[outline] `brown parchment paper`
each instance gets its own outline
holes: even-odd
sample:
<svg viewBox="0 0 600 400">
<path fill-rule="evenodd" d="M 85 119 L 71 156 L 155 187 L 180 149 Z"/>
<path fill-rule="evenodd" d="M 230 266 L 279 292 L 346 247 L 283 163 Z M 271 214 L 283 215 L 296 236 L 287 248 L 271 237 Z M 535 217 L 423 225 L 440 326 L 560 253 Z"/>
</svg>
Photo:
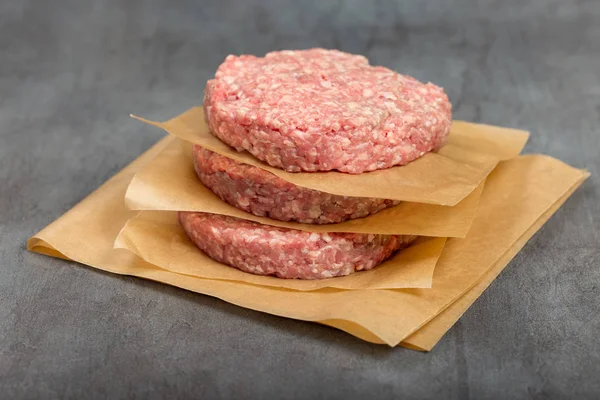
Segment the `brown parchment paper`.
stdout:
<svg viewBox="0 0 600 400">
<path fill-rule="evenodd" d="M 125 207 L 123 199 L 127 185 L 137 170 L 157 154 L 165 144 L 164 140 L 116 175 L 96 191 L 29 240 L 28 249 L 45 254 L 77 261 L 81 263 L 115 273 L 132 275 L 165 283 L 216 297 L 240 306 L 281 316 L 327 324 L 367 340 L 374 338 L 393 347 L 416 332 L 477 284 L 532 226 L 566 194 L 581 184 L 589 174 L 546 156 L 523 156 L 501 163 L 488 179 L 471 230 L 465 239 L 449 239 L 434 271 L 433 287 L 428 289 L 366 290 L 351 291 L 329 288 L 306 292 L 220 280 L 206 279 L 174 273 L 157 267 L 126 250 L 113 248 L 114 241 L 125 222 L 137 213 Z"/>
<path fill-rule="evenodd" d="M 266 217 L 259 217 L 236 208 L 223 201 L 202 184 L 195 172 L 193 167 L 191 143 L 172 137 L 172 140 L 160 154 L 137 173 L 132 180 L 126 192 L 126 202 L 129 208 L 139 210 L 193 211 L 225 215 L 254 221 L 263 224 L 314 232 L 347 232 L 398 235 L 414 235 L 436 237 L 464 237 L 470 228 L 483 187 L 483 183 L 463 200 L 453 207 L 419 203 L 403 202 L 399 205 L 382 211 L 368 217 L 335 224 L 319 225 L 277 221 Z"/>
<path fill-rule="evenodd" d="M 337 195 L 391 199 L 411 202 L 455 206 L 477 187 L 493 169 L 500 159 L 509 159 L 519 154 L 528 139 L 528 133 L 518 130 L 459 122 L 453 124 L 448 143 L 436 153 L 429 153 L 405 166 L 397 167 L 355 175 L 337 172 L 291 173 L 267 165 L 246 152 L 237 152 L 211 134 L 205 121 L 202 107 L 195 107 L 168 121 L 161 123 L 134 116 L 138 120 L 163 129 L 171 134 L 189 142 L 198 144 L 210 150 L 238 161 L 264 169 L 293 184 Z"/>
<path fill-rule="evenodd" d="M 493 266 L 483 277 L 477 284 L 443 311 L 422 327 L 403 341 L 401 345 L 415 350 L 426 351 L 430 351 L 439 341 L 442 337 L 458 320 L 466 311 L 480 296 L 500 273 L 510 261 L 524 246 L 527 242 L 546 222 L 570 196 L 578 188 L 578 185 L 572 188 L 536 221 Z"/>
<path fill-rule="evenodd" d="M 213 260 L 197 248 L 187 237 L 177 220 L 176 212 L 144 211 L 127 222 L 115 241 L 115 248 L 127 249 L 152 264 L 172 272 L 204 278 L 244 282 L 257 285 L 277 287 L 306 291 L 330 287 L 342 289 L 385 289 L 408 288 L 430 288 L 434 269 L 443 249 L 446 239 L 442 238 L 424 239 L 399 252 L 375 269 L 346 276 L 320 280 L 292 280 L 273 277 L 252 275 L 230 267 Z"/>
</svg>

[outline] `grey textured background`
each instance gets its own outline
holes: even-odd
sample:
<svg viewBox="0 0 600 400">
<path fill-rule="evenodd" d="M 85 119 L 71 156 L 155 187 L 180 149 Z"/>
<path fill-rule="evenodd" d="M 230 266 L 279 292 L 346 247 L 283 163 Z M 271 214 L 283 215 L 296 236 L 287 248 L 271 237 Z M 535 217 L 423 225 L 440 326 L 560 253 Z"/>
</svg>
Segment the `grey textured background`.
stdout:
<svg viewBox="0 0 600 400">
<path fill-rule="evenodd" d="M 22 1 L 0 0 L 0 397 L 5 398 L 437 398 L 592 398 L 600 396 L 600 194 L 600 1 L 593 1 L 343 1 L 252 1 L 86 0 Z M 526 151 L 547 153 L 594 174 L 545 226 L 430 354 L 367 344 L 334 329 L 252 312 L 208 297 L 137 279 L 112 275 L 25 251 L 25 239 L 59 216 L 164 135 L 127 118 L 130 112 L 158 119 L 168 118 L 200 102 L 204 84 L 227 53 L 266 53 L 269 49 L 331 47 L 367 55 L 374 62 L 444 86 L 453 102 L 456 118 L 527 129 L 533 133 Z"/>
</svg>

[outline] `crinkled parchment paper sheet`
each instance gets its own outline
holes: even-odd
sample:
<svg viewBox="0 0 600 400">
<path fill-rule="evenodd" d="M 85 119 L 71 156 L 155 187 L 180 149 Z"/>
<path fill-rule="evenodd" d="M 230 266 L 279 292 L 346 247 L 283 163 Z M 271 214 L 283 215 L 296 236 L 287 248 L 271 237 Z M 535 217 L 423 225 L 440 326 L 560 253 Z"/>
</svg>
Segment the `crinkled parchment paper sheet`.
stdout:
<svg viewBox="0 0 600 400">
<path fill-rule="evenodd" d="M 399 205 L 367 217 L 335 224 L 319 225 L 277 221 L 267 217 L 259 217 L 236 208 L 221 200 L 200 182 L 193 168 L 191 143 L 170 136 L 171 141 L 163 151 L 135 175 L 126 191 L 126 203 L 130 209 L 140 210 L 194 211 L 225 215 L 250 220 L 263 224 L 315 232 L 344 232 L 427 236 L 432 237 L 464 237 L 470 228 L 483 187 L 483 183 L 463 200 L 453 207 L 419 203 L 403 202 Z"/>
<path fill-rule="evenodd" d="M 435 266 L 442 252 L 446 239 L 442 238 L 419 239 L 416 243 L 399 252 L 375 269 L 346 276 L 320 280 L 295 280 L 249 274 L 214 261 L 197 248 L 187 237 L 177 220 L 176 212 L 142 211 L 139 215 L 129 220 L 121 231 L 115 243 L 115 247 L 129 250 L 150 263 L 172 272 L 204 278 L 244 282 L 257 285 L 278 287 L 304 291 L 320 289 L 329 287 L 349 290 L 370 289 L 430 288 Z"/>
<path fill-rule="evenodd" d="M 479 297 L 527 242 L 548 220 L 572 194 L 580 185 L 576 184 L 564 195 L 555 203 L 513 244 L 484 275 L 473 287 L 444 310 L 410 336 L 403 340 L 400 345 L 416 350 L 423 351 L 430 351 L 439 341 L 443 336 L 458 320 Z M 379 338 L 369 333 L 363 331 L 363 339 L 374 343 L 385 344 Z"/>
<path fill-rule="evenodd" d="M 170 272 L 146 262 L 129 251 L 113 248 L 114 241 L 125 222 L 137 214 L 125 207 L 123 200 L 127 185 L 137 170 L 156 155 L 167 143 L 162 141 L 137 160 L 116 175 L 84 200 L 30 239 L 27 249 L 48 255 L 69 259 L 114 273 L 132 275 L 161 282 L 213 296 L 243 307 L 286 317 L 328 324 L 367 340 L 372 339 L 394 346 L 413 335 L 428 323 L 476 285 L 499 263 L 508 262 L 510 257 L 504 258 L 534 225 L 567 194 L 583 182 L 588 175 L 586 171 L 578 170 L 550 157 L 537 155 L 520 157 L 501 163 L 487 180 L 471 230 L 465 239 L 449 239 L 434 272 L 433 289 L 361 290 L 343 290 L 330 288 L 305 292 L 281 288 L 268 287 L 238 282 L 199 278 Z"/>
<path fill-rule="evenodd" d="M 133 116 L 138 120 L 161 128 L 173 135 L 238 161 L 264 169 L 293 184 L 333 194 L 357 197 L 368 197 L 390 199 L 412 202 L 453 206 L 457 204 L 476 188 L 494 168 L 499 160 L 509 159 L 519 154 L 528 139 L 528 133 L 519 130 L 455 121 L 447 144 L 436 153 L 429 153 L 405 166 L 353 175 L 338 172 L 292 173 L 271 167 L 245 152 L 240 153 L 225 144 L 211 134 L 205 121 L 202 107 L 195 107 L 166 122 L 156 122 Z"/>
</svg>

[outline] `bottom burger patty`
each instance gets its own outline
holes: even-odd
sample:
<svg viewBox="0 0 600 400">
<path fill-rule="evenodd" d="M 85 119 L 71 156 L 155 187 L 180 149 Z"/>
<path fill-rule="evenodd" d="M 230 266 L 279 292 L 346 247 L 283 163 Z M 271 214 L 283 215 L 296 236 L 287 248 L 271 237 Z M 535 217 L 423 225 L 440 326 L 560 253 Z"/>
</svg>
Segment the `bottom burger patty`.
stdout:
<svg viewBox="0 0 600 400">
<path fill-rule="evenodd" d="M 358 271 L 371 269 L 390 257 L 394 252 L 409 245 L 417 237 L 406 235 L 380 235 L 349 233 L 315 233 L 269 226 L 227 216 L 203 213 L 179 212 L 179 220 L 188 237 L 204 252 L 213 259 L 246 272 L 259 275 L 274 275 L 280 278 L 297 279 L 320 279 L 348 275 Z"/>
<path fill-rule="evenodd" d="M 388 200 L 375 198 L 364 198 L 340 196 L 301 187 L 292 184 L 272 174 L 257 167 L 237 162 L 224 156 L 212 152 L 196 145 L 193 150 L 193 155 L 195 170 L 202 183 L 212 191 L 224 201 L 240 209 L 258 216 L 265 216 L 282 221 L 292 221 L 311 224 L 320 224 L 337 223 L 347 220 L 365 217 L 392 206 L 399 204 L 399 201 Z"/>
</svg>

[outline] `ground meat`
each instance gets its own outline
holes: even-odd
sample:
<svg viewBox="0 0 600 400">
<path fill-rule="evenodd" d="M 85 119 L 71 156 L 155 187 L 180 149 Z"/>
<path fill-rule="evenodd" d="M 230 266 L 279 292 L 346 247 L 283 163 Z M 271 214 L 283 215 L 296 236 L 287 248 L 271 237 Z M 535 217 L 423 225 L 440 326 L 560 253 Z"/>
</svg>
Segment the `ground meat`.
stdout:
<svg viewBox="0 0 600 400">
<path fill-rule="evenodd" d="M 320 224 L 337 223 L 347 220 L 365 217 L 392 206 L 399 204 L 399 201 L 370 198 L 339 196 L 296 186 L 262 169 L 230 159 L 196 145 L 193 150 L 193 157 L 195 170 L 203 184 L 211 190 L 224 201 L 240 209 L 258 216 L 264 216 L 283 221 L 292 221 L 311 224 Z"/>
<path fill-rule="evenodd" d="M 408 246 L 417 237 L 413 236 L 398 236 L 346 233 L 314 233 L 274 227 L 226 216 L 205 213 L 179 212 L 179 219 L 183 228 L 190 239 L 207 255 L 220 262 L 250 273 L 260 275 L 274 275 L 280 278 L 299 279 L 319 279 L 352 274 L 356 271 L 372 269 L 401 248 Z"/>
<path fill-rule="evenodd" d="M 425 84 L 381 66 L 370 66 L 366 58 L 334 50 L 313 49 L 309 50 L 272 52 L 262 58 L 249 55 L 229 56 L 218 69 L 214 79 L 207 82 L 204 100 L 207 121 L 212 132 L 223 141 L 240 151 L 245 150 L 272 166 L 292 172 L 337 170 L 354 174 L 406 164 L 441 146 L 448 136 L 451 124 L 451 105 L 442 88 L 430 83 Z"/>
</svg>

